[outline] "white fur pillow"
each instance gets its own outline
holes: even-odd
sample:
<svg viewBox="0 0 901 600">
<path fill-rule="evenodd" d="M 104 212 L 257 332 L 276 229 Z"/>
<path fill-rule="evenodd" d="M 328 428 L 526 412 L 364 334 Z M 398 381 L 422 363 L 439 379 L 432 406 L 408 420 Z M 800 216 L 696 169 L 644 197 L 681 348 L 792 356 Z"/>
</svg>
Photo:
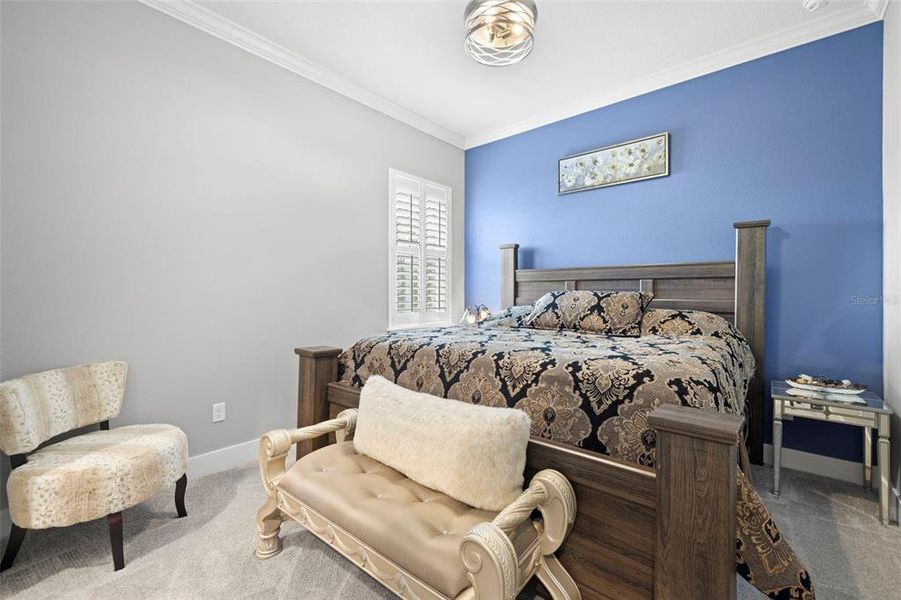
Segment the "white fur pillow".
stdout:
<svg viewBox="0 0 901 600">
<path fill-rule="evenodd" d="M 380 376 L 369 377 L 361 393 L 354 439 L 355 449 L 402 473 L 419 484 L 432 488 L 475 508 L 500 511 L 521 493 L 531 424 L 528 414 L 517 409 L 480 406 L 412 391 L 392 383 Z"/>
</svg>

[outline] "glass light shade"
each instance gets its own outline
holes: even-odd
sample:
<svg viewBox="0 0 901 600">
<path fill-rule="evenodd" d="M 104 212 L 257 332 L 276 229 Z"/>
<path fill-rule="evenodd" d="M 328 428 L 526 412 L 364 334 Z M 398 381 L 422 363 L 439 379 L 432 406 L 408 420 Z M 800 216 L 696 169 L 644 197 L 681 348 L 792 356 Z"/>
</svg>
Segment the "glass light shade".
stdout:
<svg viewBox="0 0 901 600">
<path fill-rule="evenodd" d="M 517 63 L 526 57 L 532 50 L 534 29 L 537 18 L 537 8 L 532 0 L 472 0 L 466 7 L 464 19 L 466 29 L 465 50 L 477 61 L 488 66 L 502 66 Z"/>
</svg>

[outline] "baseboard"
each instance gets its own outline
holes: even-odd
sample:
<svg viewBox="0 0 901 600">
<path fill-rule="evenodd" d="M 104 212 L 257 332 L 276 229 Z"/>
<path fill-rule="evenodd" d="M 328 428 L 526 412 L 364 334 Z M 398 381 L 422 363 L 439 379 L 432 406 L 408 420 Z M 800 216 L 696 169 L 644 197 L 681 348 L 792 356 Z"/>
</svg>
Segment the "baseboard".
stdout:
<svg viewBox="0 0 901 600">
<path fill-rule="evenodd" d="M 188 462 L 188 479 L 195 479 L 210 474 L 218 472 L 256 460 L 259 442 L 259 438 L 189 457 Z"/>
<path fill-rule="evenodd" d="M 188 461 L 188 478 L 193 479 L 222 471 L 238 466 L 257 461 L 258 457 L 259 437 L 251 440 L 190 457 Z M 288 453 L 285 466 L 290 467 L 294 462 L 294 451 Z"/>
<path fill-rule="evenodd" d="M 845 460 L 787 448 L 782 449 L 782 467 L 814 474 L 861 485 L 863 484 L 863 463 Z M 764 444 L 764 463 L 772 466 L 773 449 L 771 444 Z M 874 467 L 873 486 L 875 490 L 879 485 L 878 473 Z"/>
</svg>

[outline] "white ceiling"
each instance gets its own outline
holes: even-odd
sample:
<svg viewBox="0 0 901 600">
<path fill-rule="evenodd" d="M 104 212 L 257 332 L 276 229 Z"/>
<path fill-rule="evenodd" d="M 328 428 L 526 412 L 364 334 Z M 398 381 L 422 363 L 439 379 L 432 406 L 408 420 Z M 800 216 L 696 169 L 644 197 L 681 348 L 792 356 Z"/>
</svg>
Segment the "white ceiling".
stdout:
<svg viewBox="0 0 901 600">
<path fill-rule="evenodd" d="M 627 2 L 539 0 L 535 50 L 521 64 L 499 68 L 482 66 L 465 55 L 462 42 L 464 1 L 351 2 L 347 1 L 312 2 L 219 1 L 203 0 L 197 3 L 219 23 L 236 23 L 244 36 L 257 37 L 281 47 L 277 53 L 294 56 L 302 65 L 298 72 L 312 69 L 316 78 L 339 82 L 330 86 L 386 112 L 458 145 L 470 147 L 578 113 L 881 18 L 884 1 L 832 0 L 812 14 L 803 8 L 800 0 L 726 0 L 701 2 L 632 0 Z M 161 0 L 143 0 L 165 12 Z"/>
</svg>

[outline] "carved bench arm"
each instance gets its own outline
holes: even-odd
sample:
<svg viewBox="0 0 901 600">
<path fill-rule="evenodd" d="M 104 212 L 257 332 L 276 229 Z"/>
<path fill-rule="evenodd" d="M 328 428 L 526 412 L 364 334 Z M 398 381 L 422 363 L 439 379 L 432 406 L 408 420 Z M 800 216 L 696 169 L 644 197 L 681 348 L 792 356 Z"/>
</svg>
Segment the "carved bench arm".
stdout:
<svg viewBox="0 0 901 600">
<path fill-rule="evenodd" d="M 575 494 L 569 481 L 558 470 L 546 469 L 537 473 L 520 496 L 504 509 L 491 522 L 510 537 L 519 524 L 531 515 L 536 508 L 540 511 L 544 522 L 541 546 L 542 554 L 547 555 L 554 553 L 566 539 L 573 525 L 576 513 Z"/>
<path fill-rule="evenodd" d="M 285 429 L 270 431 L 261 437 L 259 447 L 259 465 L 264 486 L 271 497 L 275 494 L 275 484 L 286 472 L 285 459 L 292 446 L 300 442 L 312 439 L 335 432 L 338 443 L 342 443 L 355 427 L 357 414 L 357 409 L 348 409 L 343 411 L 334 419 L 290 431 Z"/>
<path fill-rule="evenodd" d="M 530 484 L 516 500 L 506 507 L 493 519 L 492 523 L 502 530 L 506 535 L 511 536 L 520 523 L 530 516 L 534 510 L 548 499 L 548 493 L 544 486 L 534 478 Z"/>
<path fill-rule="evenodd" d="M 461 543 L 461 557 L 478 598 L 497 598 L 501 600 L 511 600 L 519 592 L 519 583 L 525 579 L 519 571 L 519 563 L 511 538 L 517 527 L 537 509 L 542 513 L 544 524 L 541 532 L 540 551 L 544 557 L 553 554 L 565 540 L 571 530 L 576 512 L 575 495 L 569 482 L 562 474 L 548 468 L 536 474 L 521 495 L 494 517 L 493 521 L 475 525 Z"/>
</svg>

